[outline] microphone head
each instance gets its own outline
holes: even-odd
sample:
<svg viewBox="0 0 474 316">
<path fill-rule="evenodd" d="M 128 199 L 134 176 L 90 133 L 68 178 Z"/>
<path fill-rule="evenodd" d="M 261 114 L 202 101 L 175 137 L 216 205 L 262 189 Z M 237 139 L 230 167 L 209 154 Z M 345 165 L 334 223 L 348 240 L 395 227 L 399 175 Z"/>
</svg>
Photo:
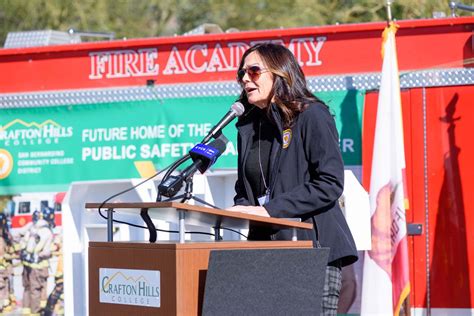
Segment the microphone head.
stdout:
<svg viewBox="0 0 474 316">
<path fill-rule="evenodd" d="M 215 148 L 219 153 L 217 157 L 218 157 L 226 150 L 226 146 L 228 141 L 226 137 L 224 140 L 219 137 L 218 138 L 209 143 L 208 146 Z"/>
<path fill-rule="evenodd" d="M 210 139 L 214 137 L 215 138 L 221 134 L 221 130 L 227 125 L 235 118 L 240 116 L 244 113 L 245 109 L 241 102 L 235 102 L 231 107 L 225 116 L 221 119 L 219 123 L 213 127 L 206 137 L 200 142 L 204 144 L 207 143 Z"/>
<path fill-rule="evenodd" d="M 235 102 L 231 107 L 231 112 L 232 110 L 235 114 L 237 118 L 238 117 L 242 115 L 244 113 L 245 109 L 242 103 L 238 102 Z"/>
<path fill-rule="evenodd" d="M 212 166 L 220 155 L 226 150 L 226 142 L 218 137 L 217 139 L 213 141 L 208 144 L 198 144 L 191 149 L 189 153 L 193 161 L 195 162 L 199 160 L 201 163 L 198 167 L 198 169 L 202 174 Z"/>
</svg>

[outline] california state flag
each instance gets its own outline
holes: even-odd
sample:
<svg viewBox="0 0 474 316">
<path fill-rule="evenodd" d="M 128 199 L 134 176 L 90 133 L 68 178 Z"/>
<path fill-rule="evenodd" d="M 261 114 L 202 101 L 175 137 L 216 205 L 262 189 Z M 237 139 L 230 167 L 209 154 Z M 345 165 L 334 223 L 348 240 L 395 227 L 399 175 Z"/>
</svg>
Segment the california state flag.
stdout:
<svg viewBox="0 0 474 316">
<path fill-rule="evenodd" d="M 408 266 L 407 235 L 404 199 L 405 161 L 399 78 L 395 40 L 395 35 L 397 28 L 396 24 L 391 23 L 383 32 L 383 43 L 382 50 L 383 62 L 377 112 L 370 187 L 371 226 L 372 234 L 372 249 L 365 252 L 361 310 L 361 315 L 399 315 L 401 305 L 410 292 Z"/>
</svg>

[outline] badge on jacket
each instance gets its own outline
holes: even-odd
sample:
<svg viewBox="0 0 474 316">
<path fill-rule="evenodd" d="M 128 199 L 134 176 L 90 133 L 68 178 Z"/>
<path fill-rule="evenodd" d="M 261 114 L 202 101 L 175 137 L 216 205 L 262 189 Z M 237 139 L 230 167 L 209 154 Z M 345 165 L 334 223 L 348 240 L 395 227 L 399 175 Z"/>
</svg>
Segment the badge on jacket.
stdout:
<svg viewBox="0 0 474 316">
<path fill-rule="evenodd" d="M 290 144 L 292 137 L 292 133 L 291 129 L 288 129 L 283 131 L 283 149 L 287 149 Z"/>
</svg>

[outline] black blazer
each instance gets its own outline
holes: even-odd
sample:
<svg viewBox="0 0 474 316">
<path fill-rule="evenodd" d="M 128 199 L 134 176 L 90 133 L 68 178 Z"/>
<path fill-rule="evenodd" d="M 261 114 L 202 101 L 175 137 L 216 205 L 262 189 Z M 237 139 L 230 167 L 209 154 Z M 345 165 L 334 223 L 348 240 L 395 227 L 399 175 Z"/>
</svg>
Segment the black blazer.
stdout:
<svg viewBox="0 0 474 316">
<path fill-rule="evenodd" d="M 271 104 L 271 113 L 280 133 L 274 141 L 270 155 L 270 171 L 269 180 L 271 193 L 269 202 L 264 205 L 270 216 L 280 218 L 299 218 L 314 225 L 314 231 L 298 230 L 298 240 L 312 240 L 315 246 L 330 247 L 329 263 L 339 261 L 343 267 L 358 260 L 355 243 L 339 205 L 338 200 L 343 191 L 344 175 L 344 168 L 339 146 L 338 133 L 336 129 L 334 120 L 326 106 L 320 103 L 309 104 L 307 109 L 298 115 L 291 128 L 283 131 L 280 114 L 276 105 Z M 255 133 L 254 122 L 257 118 L 257 113 L 249 107 L 236 124 L 238 131 L 238 178 L 235 186 L 236 194 L 234 201 L 236 205 L 258 205 L 258 202 L 254 200 L 250 185 L 243 171 L 248 156 L 252 138 Z M 291 240 L 291 230 L 269 231 L 251 228 L 248 239 L 264 239 Z"/>
</svg>

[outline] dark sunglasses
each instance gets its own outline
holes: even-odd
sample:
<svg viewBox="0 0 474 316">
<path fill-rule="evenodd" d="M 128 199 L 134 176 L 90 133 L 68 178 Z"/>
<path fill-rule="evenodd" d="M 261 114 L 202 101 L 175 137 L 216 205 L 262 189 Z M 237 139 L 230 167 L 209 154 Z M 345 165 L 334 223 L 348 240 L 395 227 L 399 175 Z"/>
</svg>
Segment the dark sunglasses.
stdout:
<svg viewBox="0 0 474 316">
<path fill-rule="evenodd" d="M 260 68 L 260 67 L 256 65 L 245 68 L 241 68 L 237 73 L 237 80 L 240 84 L 242 82 L 243 78 L 247 72 L 249 78 L 253 81 L 257 81 L 262 73 L 268 71 L 268 69 L 264 68 Z"/>
</svg>

